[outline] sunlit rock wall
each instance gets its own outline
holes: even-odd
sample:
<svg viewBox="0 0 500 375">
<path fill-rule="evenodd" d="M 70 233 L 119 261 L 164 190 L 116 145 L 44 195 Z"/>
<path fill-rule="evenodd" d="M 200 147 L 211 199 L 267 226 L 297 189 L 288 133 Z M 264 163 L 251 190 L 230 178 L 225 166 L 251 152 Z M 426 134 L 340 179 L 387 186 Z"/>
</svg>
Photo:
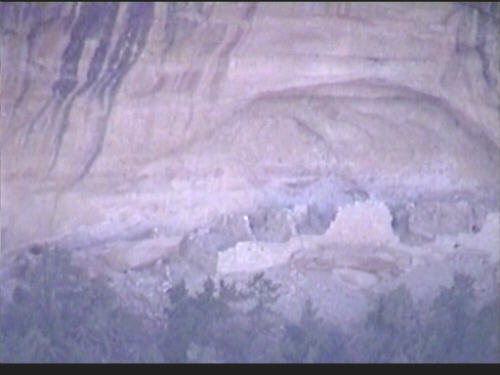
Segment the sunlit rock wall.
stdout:
<svg viewBox="0 0 500 375">
<path fill-rule="evenodd" d="M 499 9 L 497 4 L 418 3 L 216 3 L 4 3 L 0 5 L 1 35 L 1 180 L 2 254 L 6 254 L 38 244 L 54 243 L 81 248 L 152 235 L 176 238 L 228 215 L 250 213 L 262 207 L 315 207 L 326 216 L 357 194 L 400 207 L 408 199 L 455 197 L 488 203 L 488 211 L 498 211 L 500 184 L 500 76 Z M 420 228 L 412 216 L 405 211 L 408 228 Z M 327 217 L 325 231 L 333 217 Z"/>
</svg>

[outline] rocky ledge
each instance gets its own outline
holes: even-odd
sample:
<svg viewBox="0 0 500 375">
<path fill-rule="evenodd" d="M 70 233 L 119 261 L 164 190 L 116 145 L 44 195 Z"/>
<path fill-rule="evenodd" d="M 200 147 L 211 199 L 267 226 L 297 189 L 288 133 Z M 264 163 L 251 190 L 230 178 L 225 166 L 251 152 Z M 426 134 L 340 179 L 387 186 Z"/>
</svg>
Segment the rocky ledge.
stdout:
<svg viewBox="0 0 500 375">
<path fill-rule="evenodd" d="M 323 317 L 349 322 L 366 312 L 373 295 L 404 282 L 417 299 L 431 298 L 442 286 L 451 285 L 456 270 L 473 276 L 485 301 L 498 296 L 500 241 L 500 13 L 496 4 L 255 3 L 132 3 L 120 4 L 88 3 L 0 4 L 1 40 L 1 265 L 3 298 L 10 298 L 17 277 L 41 254 L 57 247 L 73 252 L 74 261 L 119 290 L 126 300 L 152 316 L 160 312 L 164 294 L 183 279 L 192 293 L 199 291 L 207 277 L 241 283 L 260 271 L 286 289 L 276 307 L 297 318 L 303 301 L 312 298 Z"/>
</svg>

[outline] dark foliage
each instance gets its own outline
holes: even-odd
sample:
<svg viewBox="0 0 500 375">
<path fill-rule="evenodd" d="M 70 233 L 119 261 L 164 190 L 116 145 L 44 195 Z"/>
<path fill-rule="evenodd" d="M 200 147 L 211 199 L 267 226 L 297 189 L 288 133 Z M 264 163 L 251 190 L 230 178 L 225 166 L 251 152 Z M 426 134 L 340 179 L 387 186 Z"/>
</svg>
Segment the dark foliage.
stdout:
<svg viewBox="0 0 500 375">
<path fill-rule="evenodd" d="M 485 306 L 477 313 L 472 277 L 456 273 L 452 287 L 447 288 L 443 287 L 428 311 L 415 305 L 406 287 L 400 287 L 381 297 L 376 309 L 370 313 L 364 326 L 365 331 L 360 339 L 366 343 L 363 351 L 355 353 L 357 361 L 378 362 L 436 362 L 440 363 L 487 362 L 500 362 L 499 346 L 500 336 L 500 312 L 497 299 Z"/>
<path fill-rule="evenodd" d="M 476 313 L 475 299 L 472 278 L 457 273 L 454 277 L 454 284 L 448 288 L 443 288 L 433 304 L 432 314 L 423 330 L 426 339 L 421 348 L 421 356 L 420 360 L 428 362 L 453 362 L 457 363 L 468 362 L 500 362 L 500 350 L 499 346 L 500 336 L 500 311 L 497 299 L 482 307 L 480 311 Z"/>
<path fill-rule="evenodd" d="M 214 282 L 210 278 L 205 282 L 203 291 L 194 296 L 188 295 L 184 282 L 179 283 L 168 292 L 172 306 L 165 310 L 168 317 L 169 326 L 163 346 L 166 360 L 170 362 L 181 362 L 197 360 L 196 358 L 188 358 L 188 350 L 193 344 L 197 347 L 212 348 L 220 357 L 213 360 L 236 362 L 243 362 L 252 357 L 252 342 L 256 343 L 269 333 L 263 328 L 271 323 L 269 318 L 272 314 L 269 309 L 270 304 L 276 300 L 278 287 L 268 280 L 264 279 L 262 273 L 255 276 L 249 284 L 248 291 L 236 291 L 234 285 L 228 286 L 224 282 L 220 282 L 217 294 Z M 244 300 L 254 300 L 254 305 L 247 314 L 239 313 L 231 308 L 231 304 Z"/>
<path fill-rule="evenodd" d="M 2 362 L 133 362 L 146 358 L 151 359 L 157 357 L 154 347 L 148 339 L 140 319 L 120 307 L 113 292 L 99 281 L 88 279 L 85 274 L 71 264 L 69 253 L 62 251 L 46 252 L 38 264 L 25 275 L 24 286 L 18 286 L 14 292 L 14 303 L 2 307 L 2 317 L 1 326 L 2 338 L 0 346 Z"/>
<path fill-rule="evenodd" d="M 184 283 L 179 283 L 168 292 L 170 305 L 164 309 L 169 328 L 150 329 L 156 324 L 131 313 L 120 305 L 115 293 L 103 283 L 90 279 L 79 269 L 72 266 L 68 251 L 47 251 L 37 256 L 39 263 L 28 268 L 13 295 L 13 303 L 2 303 L 0 354 L 1 362 L 500 362 L 500 307 L 498 298 L 478 309 L 472 279 L 458 273 L 451 288 L 442 288 L 436 299 L 429 305 L 416 305 L 407 289 L 402 286 L 383 295 L 358 330 L 343 330 L 322 321 L 310 300 L 305 301 L 299 322 L 286 321 L 273 307 L 279 295 L 279 287 L 261 274 L 256 275 L 242 292 L 222 281 L 217 285 L 210 279 L 206 280 L 203 290 L 194 295 L 189 294 Z"/>
</svg>

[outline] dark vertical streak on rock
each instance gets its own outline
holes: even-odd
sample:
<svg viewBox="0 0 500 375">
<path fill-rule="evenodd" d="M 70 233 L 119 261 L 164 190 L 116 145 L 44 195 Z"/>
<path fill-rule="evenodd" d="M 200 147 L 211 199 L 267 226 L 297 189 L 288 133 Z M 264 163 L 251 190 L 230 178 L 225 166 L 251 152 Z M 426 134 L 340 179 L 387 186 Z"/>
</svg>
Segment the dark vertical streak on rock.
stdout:
<svg viewBox="0 0 500 375">
<path fill-rule="evenodd" d="M 184 39 L 193 35 L 194 32 L 204 20 L 208 19 L 214 8 L 213 4 L 197 4 L 175 3 L 169 3 L 166 12 L 166 19 L 164 29 L 164 45 L 162 53 L 162 59 L 165 59 L 168 52 L 175 44 L 180 42 Z"/>
<path fill-rule="evenodd" d="M 458 2 L 456 6 L 477 10 L 481 16 L 484 16 L 490 18 L 495 22 L 500 22 L 500 13 L 497 11 L 499 10 L 497 2 Z"/>
<path fill-rule="evenodd" d="M 179 92 L 193 92 L 198 84 L 201 78 L 201 73 L 202 72 L 194 70 L 196 71 L 188 71 L 182 74 L 180 81 L 176 89 Z"/>
<path fill-rule="evenodd" d="M 218 90 L 219 84 L 227 73 L 229 65 L 230 57 L 231 53 L 238 44 L 242 38 L 245 33 L 243 26 L 239 26 L 235 34 L 231 40 L 223 47 L 219 55 L 218 60 L 217 69 L 215 74 L 211 81 L 210 88 L 210 98 L 216 98 Z M 243 19 L 250 24 L 256 12 L 257 7 L 257 3 L 250 3 L 243 13 Z M 226 24 L 224 30 L 224 35 L 226 34 L 227 28 Z"/>
<path fill-rule="evenodd" d="M 70 126 L 70 113 L 75 102 L 86 93 L 90 111 L 97 111 L 95 123 L 89 124 L 91 133 L 90 144 L 85 145 L 88 151 L 84 156 L 85 160 L 75 179 L 68 184 L 72 186 L 86 175 L 101 151 L 108 121 L 114 99 L 125 76 L 137 61 L 145 46 L 154 15 L 154 3 L 126 3 L 126 20 L 122 30 L 115 30 L 119 7 L 117 3 L 84 3 L 79 6 L 73 5 L 70 13 L 63 21 L 62 26 L 70 28 L 68 42 L 62 56 L 58 77 L 52 86 L 53 95 L 39 109 L 32 120 L 22 125 L 26 147 L 28 139 L 35 129 L 45 133 L 42 138 L 52 138 L 51 145 L 52 153 L 47 175 L 55 168 L 66 135 Z M 44 29 L 61 20 L 61 10 L 64 4 L 50 5 L 9 6 L 1 3 L 0 16 L 2 32 L 7 22 L 16 31 L 22 21 L 30 28 L 27 35 L 28 53 L 28 64 L 33 65 L 33 51 L 36 41 Z M 81 61 L 88 40 L 97 40 L 98 44 L 94 51 L 87 69 L 85 82 L 79 82 L 79 72 Z M 26 76 L 23 81 L 21 91 L 15 102 L 14 110 L 19 109 L 30 86 L 30 77 Z M 113 46 L 110 38 L 118 32 L 117 42 Z"/>
<path fill-rule="evenodd" d="M 64 95 L 56 97 L 55 104 L 53 98 L 47 100 L 46 102 L 38 112 L 28 126 L 24 139 L 25 146 L 36 125 L 42 128 L 48 123 L 51 124 L 55 123 L 55 119 L 58 114 L 58 109 L 62 101 L 76 84 L 76 69 L 65 69 L 64 62 L 61 70 L 66 70 L 65 75 L 70 76 L 57 81 L 52 90 L 60 89 Z M 25 14 L 25 18 L 30 16 L 36 20 L 30 30 L 27 36 L 28 52 L 27 63 L 30 68 L 34 63 L 32 55 L 36 38 L 43 34 L 43 30 L 49 27 L 60 18 L 61 8 L 59 3 L 52 12 L 50 5 L 44 7 L 50 15 L 49 19 L 44 20 L 42 12 L 38 7 L 38 13 L 33 13 L 29 7 Z M 29 69 L 27 69 L 23 82 L 21 92 L 14 104 L 14 112 L 19 108 L 30 86 L 30 80 Z M 54 108 L 51 115 L 46 115 L 48 108 L 52 105 Z M 73 80 L 71 77 L 73 74 Z"/>
<path fill-rule="evenodd" d="M 99 4 L 86 3 L 81 6 L 80 13 L 75 25 L 72 29 L 70 39 L 62 57 L 62 62 L 60 70 L 60 77 L 52 87 L 54 94 L 58 100 L 64 101 L 77 85 L 78 83 L 77 77 L 78 67 L 85 43 L 85 40 L 95 33 L 95 28 L 98 27 L 100 19 L 99 14 L 103 7 Z"/>
<path fill-rule="evenodd" d="M 0 5 L 0 18 L 1 30 L 4 31 L 11 28 L 16 30 L 24 25 L 35 25 L 42 23 L 46 20 L 59 18 L 62 10 L 66 5 L 62 3 L 58 3 L 47 6 L 46 4 L 36 3 L 8 3 L 2 2 Z"/>
<path fill-rule="evenodd" d="M 90 156 L 84 165 L 81 171 L 73 182 L 69 184 L 69 188 L 74 185 L 80 181 L 87 175 L 91 168 L 93 164 L 101 152 L 106 132 L 107 125 L 107 121 L 109 116 L 110 110 L 106 114 L 105 118 L 101 119 L 97 122 L 96 127 L 98 127 L 97 138 L 98 139 L 94 139 L 93 148 L 90 152 Z"/>
<path fill-rule="evenodd" d="M 2 2 L 0 5 L 0 30 L 4 33 L 11 27 L 11 23 L 17 24 L 19 19 L 20 7 L 15 7 L 12 3 L 8 3 Z"/>
<path fill-rule="evenodd" d="M 34 40 L 38 34 L 38 30 L 46 23 L 43 23 L 37 27 L 33 27 L 30 31 L 27 36 L 27 42 L 28 46 L 27 55 L 27 64 L 28 68 L 24 75 L 22 87 L 21 92 L 15 102 L 14 106 L 14 110 L 16 110 L 24 99 L 25 96 L 30 86 L 30 70 L 32 63 L 32 53 L 34 42 Z"/>
<path fill-rule="evenodd" d="M 168 3 L 166 10 L 166 22 L 164 28 L 164 36 L 165 44 L 162 56 L 165 56 L 168 50 L 171 48 L 175 41 L 177 29 L 175 19 L 176 9 L 177 3 Z"/>
<path fill-rule="evenodd" d="M 24 146 L 26 146 L 31 134 L 33 133 L 34 129 L 37 125 L 43 125 L 44 121 L 42 120 L 45 119 L 45 115 L 48 109 L 52 102 L 51 99 L 46 99 L 45 103 L 35 115 L 32 121 L 29 123 L 27 131 L 25 133 L 24 142 Z"/>
<path fill-rule="evenodd" d="M 229 61 L 230 55 L 232 51 L 236 46 L 240 40 L 244 33 L 243 27 L 239 26 L 237 30 L 236 34 L 223 48 L 219 55 L 216 73 L 212 79 L 210 86 L 210 97 L 216 98 L 218 90 L 219 84 L 227 73 L 229 65 Z"/>
<path fill-rule="evenodd" d="M 252 20 L 256 12 L 257 8 L 257 4 L 256 2 L 253 2 L 249 3 L 244 15 L 245 20 L 250 21 Z"/>
<path fill-rule="evenodd" d="M 54 154 L 50 163 L 49 174 L 55 167 L 62 143 L 69 126 L 69 116 L 73 103 L 77 99 L 96 83 L 102 70 L 110 42 L 118 11 L 118 4 L 112 3 L 108 5 L 104 5 L 100 8 L 101 36 L 98 46 L 95 51 L 88 68 L 86 80 L 82 87 L 78 89 L 73 97 L 69 100 L 64 109 L 61 122 L 56 133 L 54 144 L 55 148 Z"/>
<path fill-rule="evenodd" d="M 496 15 L 497 11 L 494 4 L 486 3 L 454 3 L 454 13 L 458 18 L 458 26 L 456 31 L 454 57 L 450 62 L 442 78 L 442 82 L 446 85 L 446 82 L 455 82 L 459 74 L 461 80 L 469 92 L 475 92 L 474 88 L 487 88 L 497 95 L 497 100 L 500 96 L 497 87 L 498 84 L 495 72 L 491 68 L 492 63 L 488 50 L 492 42 L 487 40 L 489 37 L 498 33 L 499 21 Z M 473 65 L 474 59 L 478 59 L 481 68 L 478 75 L 471 71 Z"/>
<path fill-rule="evenodd" d="M 497 24 L 495 28 L 495 19 L 491 15 L 491 13 L 495 14 L 494 13 L 494 6 L 497 4 L 491 4 L 492 12 L 485 12 L 479 12 L 478 28 L 476 36 L 475 48 L 480 58 L 482 66 L 482 73 L 488 87 L 491 89 L 495 90 L 497 84 L 494 75 L 491 71 L 490 66 L 490 61 L 486 52 L 486 37 L 489 32 L 495 33 L 499 33 L 498 26 Z"/>
<path fill-rule="evenodd" d="M 26 21 L 29 17 L 32 11 L 33 7 L 36 4 L 29 3 L 28 2 L 22 10 L 22 20 L 23 22 Z"/>
<path fill-rule="evenodd" d="M 97 94 L 99 102 L 105 109 L 105 115 L 96 125 L 96 137 L 92 146 L 92 149 L 86 162 L 73 184 L 75 184 L 87 175 L 94 162 L 101 152 L 104 139 L 107 127 L 107 123 L 115 96 L 125 76 L 138 59 L 146 44 L 148 34 L 153 22 L 154 10 L 154 4 L 150 3 L 130 3 L 128 6 L 128 16 L 125 29 L 120 36 L 114 50 L 111 55 L 107 68 L 97 88 Z"/>
<path fill-rule="evenodd" d="M 153 13 L 153 8 L 152 4 L 144 3 L 130 3 L 128 10 L 128 17 L 124 32 L 120 36 L 108 62 L 107 68 L 96 90 L 98 96 L 102 104 L 104 104 L 104 100 L 112 98 L 115 94 L 124 77 L 137 60 L 145 45 L 148 33 L 152 23 Z"/>
<path fill-rule="evenodd" d="M 323 145 L 327 148 L 329 152 L 332 152 L 331 146 L 328 141 L 324 138 L 325 137 L 315 130 L 314 130 L 304 122 L 302 121 L 298 118 L 294 116 L 292 116 L 293 121 L 295 122 L 300 130 L 306 133 L 310 137 L 312 137 L 316 141 L 313 143 Z"/>
<path fill-rule="evenodd" d="M 71 29 L 71 25 L 72 26 L 76 16 L 76 11 L 78 4 L 76 2 L 72 4 L 72 5 L 70 13 L 66 19 L 65 30 L 67 32 Z"/>
<path fill-rule="evenodd" d="M 35 64 L 33 60 L 33 51 L 36 39 L 57 20 L 58 14 L 57 14 L 46 19 L 38 12 L 29 11 L 32 9 L 28 7 L 28 11 L 24 11 L 23 22 L 30 16 L 35 19 L 34 24 L 30 29 L 26 37 L 27 43 L 27 53 L 26 64 L 27 68 L 24 75 L 21 88 L 21 91 L 15 101 L 12 111 L 11 116 L 14 116 L 16 111 L 18 110 L 26 95 L 29 90 L 31 78 L 30 71 Z M 30 134 L 44 110 L 47 106 L 47 104 L 42 107 L 42 108 L 37 114 L 29 126 L 26 135 L 26 140 Z M 3 142 L 6 142 L 11 136 L 6 136 Z M 14 9 L 21 9 L 21 5 Z"/>
</svg>

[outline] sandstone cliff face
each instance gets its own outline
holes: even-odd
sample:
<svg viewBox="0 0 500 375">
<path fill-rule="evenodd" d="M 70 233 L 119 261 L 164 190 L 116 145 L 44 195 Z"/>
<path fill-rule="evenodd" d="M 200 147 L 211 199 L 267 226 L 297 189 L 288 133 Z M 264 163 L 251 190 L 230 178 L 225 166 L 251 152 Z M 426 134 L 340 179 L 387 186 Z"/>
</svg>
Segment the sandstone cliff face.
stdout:
<svg viewBox="0 0 500 375">
<path fill-rule="evenodd" d="M 324 234 L 339 208 L 370 197 L 386 207 L 385 230 L 392 228 L 401 239 L 416 244 L 435 240 L 437 235 L 478 232 L 489 214 L 499 211 L 500 175 L 500 88 L 499 11 L 497 5 L 336 3 L 328 4 L 139 3 L 7 4 L 0 5 L 1 37 L 1 171 L 2 255 L 15 255 L 35 244 L 85 249 L 110 246 L 116 241 L 157 241 L 153 248 L 169 248 L 172 241 L 208 227 L 215 231 L 215 252 L 249 241 L 285 241 L 301 232 L 287 227 L 286 210 L 304 211 L 292 220 L 298 228 L 308 226 L 311 233 Z M 257 239 L 258 229 L 251 226 L 260 220 L 271 228 Z M 281 209 L 279 216 L 258 216 L 259 210 Z M 182 254 L 191 251 L 187 240 L 178 245 Z M 490 241 L 490 252 L 499 251 L 495 238 Z M 351 230 L 363 230 L 356 218 Z M 449 201 L 447 209 L 435 202 Z M 428 220 L 442 221 L 429 227 Z M 135 258 L 132 267 L 142 263 Z"/>
</svg>

